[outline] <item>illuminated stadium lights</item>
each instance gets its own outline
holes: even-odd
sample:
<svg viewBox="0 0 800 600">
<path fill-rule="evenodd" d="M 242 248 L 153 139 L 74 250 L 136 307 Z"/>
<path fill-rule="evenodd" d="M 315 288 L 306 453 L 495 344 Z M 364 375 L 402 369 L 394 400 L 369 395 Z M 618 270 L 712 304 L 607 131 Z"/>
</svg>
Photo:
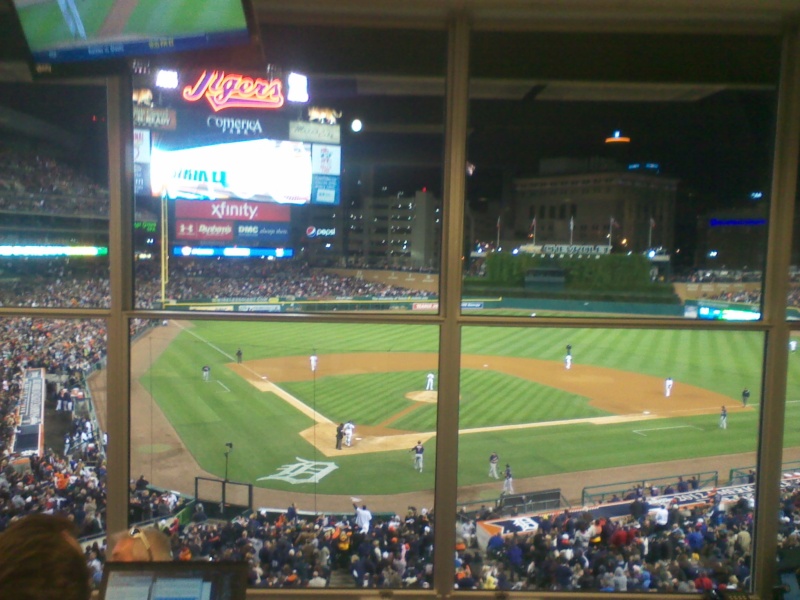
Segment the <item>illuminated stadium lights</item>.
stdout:
<svg viewBox="0 0 800 600">
<path fill-rule="evenodd" d="M 307 77 L 304 75 L 292 72 L 288 76 L 287 80 L 288 84 L 287 101 L 302 103 L 308 102 L 309 98 L 308 92 Z"/>
<path fill-rule="evenodd" d="M 359 119 L 354 119 L 351 123 L 351 130 L 355 133 L 357 133 L 361 131 L 363 127 L 363 122 Z M 386 188 L 384 185 L 384 190 L 385 192 Z"/>
<path fill-rule="evenodd" d="M 611 137 L 605 138 L 605 143 L 628 143 L 631 141 L 629 137 L 622 136 L 620 131 L 616 130 Z"/>
<path fill-rule="evenodd" d="M 79 246 L 17 245 L 0 245 L 0 256 L 9 257 L 42 257 L 65 256 L 75 257 L 80 256 L 106 256 L 108 253 L 108 247 Z"/>
<path fill-rule="evenodd" d="M 171 70 L 159 70 L 156 75 L 156 81 L 155 83 L 156 87 L 167 89 L 176 89 L 179 83 L 177 71 Z"/>
</svg>

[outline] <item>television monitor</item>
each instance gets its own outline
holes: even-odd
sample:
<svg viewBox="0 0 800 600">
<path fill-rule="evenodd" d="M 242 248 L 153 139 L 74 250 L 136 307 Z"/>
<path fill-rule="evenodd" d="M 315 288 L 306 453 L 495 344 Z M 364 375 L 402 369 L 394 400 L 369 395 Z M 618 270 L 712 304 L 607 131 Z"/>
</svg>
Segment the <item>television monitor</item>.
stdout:
<svg viewBox="0 0 800 600">
<path fill-rule="evenodd" d="M 223 46 L 246 45 L 254 39 L 255 26 L 248 0 L 171 0 L 167 3 L 155 0 L 11 0 L 30 52 L 34 75 L 98 73 L 117 70 L 132 58 L 170 53 L 195 52 Z"/>
<path fill-rule="evenodd" d="M 109 562 L 105 564 L 99 595 L 99 600 L 125 600 L 133 598 L 145 600 L 168 600 L 178 598 L 182 600 L 245 600 L 248 574 L 247 562 L 219 562 L 189 561 L 187 562 Z"/>
</svg>

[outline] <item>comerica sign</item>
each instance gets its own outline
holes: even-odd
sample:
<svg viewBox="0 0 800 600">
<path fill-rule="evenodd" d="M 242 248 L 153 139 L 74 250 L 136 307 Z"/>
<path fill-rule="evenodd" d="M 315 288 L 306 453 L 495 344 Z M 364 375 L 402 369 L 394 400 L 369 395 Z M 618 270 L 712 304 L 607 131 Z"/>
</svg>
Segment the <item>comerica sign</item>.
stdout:
<svg viewBox="0 0 800 600">
<path fill-rule="evenodd" d="M 195 102 L 205 98 L 209 103 L 215 112 L 229 108 L 276 109 L 283 106 L 284 100 L 281 79 L 266 80 L 261 78 L 254 78 L 235 73 L 227 74 L 223 71 L 213 71 L 203 71 L 194 85 L 187 86 L 183 89 L 182 96 L 186 101 Z"/>
</svg>

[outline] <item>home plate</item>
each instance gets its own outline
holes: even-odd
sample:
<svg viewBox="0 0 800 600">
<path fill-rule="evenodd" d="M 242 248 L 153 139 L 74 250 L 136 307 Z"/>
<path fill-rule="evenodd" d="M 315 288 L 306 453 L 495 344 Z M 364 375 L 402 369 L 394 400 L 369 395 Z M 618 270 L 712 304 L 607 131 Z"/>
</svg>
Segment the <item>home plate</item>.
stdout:
<svg viewBox="0 0 800 600">
<path fill-rule="evenodd" d="M 487 364 L 484 364 L 483 367 L 486 368 L 490 365 Z"/>
</svg>

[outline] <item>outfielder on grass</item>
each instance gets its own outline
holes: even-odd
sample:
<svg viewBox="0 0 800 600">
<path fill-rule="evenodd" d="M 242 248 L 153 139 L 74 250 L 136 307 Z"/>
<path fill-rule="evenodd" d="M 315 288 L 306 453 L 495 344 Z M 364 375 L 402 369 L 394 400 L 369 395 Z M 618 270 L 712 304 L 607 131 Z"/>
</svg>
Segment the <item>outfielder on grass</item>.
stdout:
<svg viewBox="0 0 800 600">
<path fill-rule="evenodd" d="M 414 468 L 421 473 L 423 470 L 423 463 L 424 447 L 421 441 L 417 441 L 419 442 L 409 451 L 414 452 Z"/>
</svg>

